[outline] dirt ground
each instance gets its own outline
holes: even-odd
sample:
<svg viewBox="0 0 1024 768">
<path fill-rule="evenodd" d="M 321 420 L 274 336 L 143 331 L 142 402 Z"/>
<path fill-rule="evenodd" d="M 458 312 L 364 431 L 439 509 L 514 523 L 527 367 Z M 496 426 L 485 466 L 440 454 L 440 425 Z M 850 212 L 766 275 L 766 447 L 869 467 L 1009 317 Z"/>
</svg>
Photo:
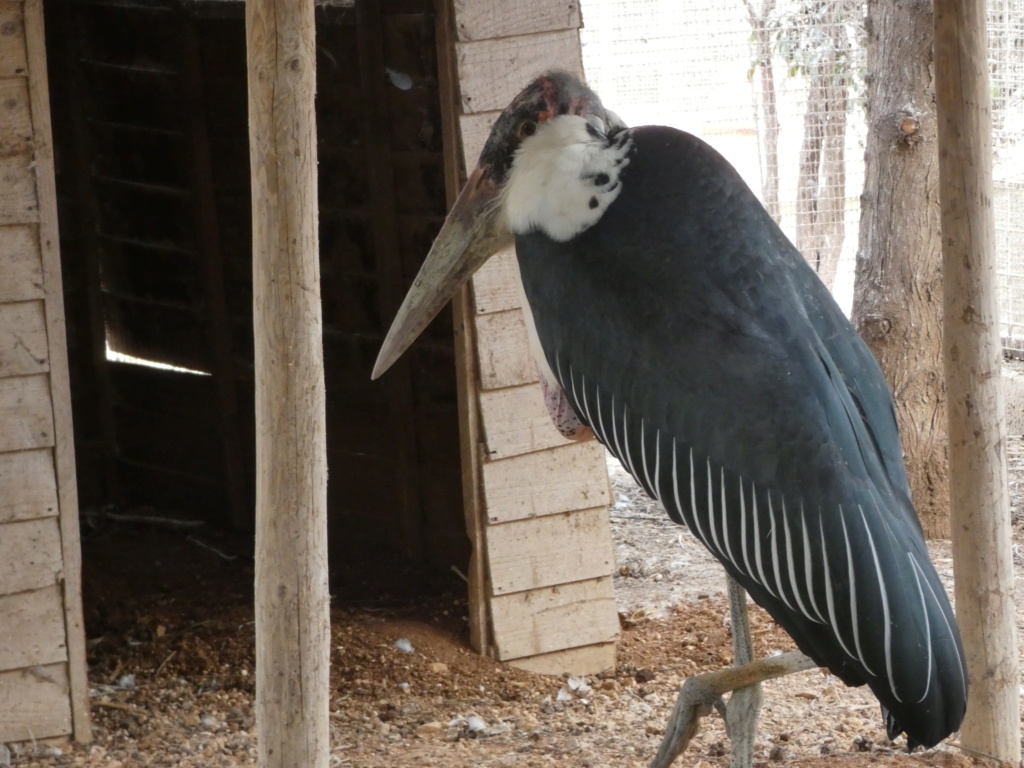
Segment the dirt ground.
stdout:
<svg viewBox="0 0 1024 768">
<path fill-rule="evenodd" d="M 681 681 L 691 674 L 728 665 L 732 657 L 723 572 L 686 531 L 673 525 L 613 462 L 610 466 L 616 499 L 610 511 L 618 569 L 616 584 L 622 630 L 616 669 L 583 680 L 534 675 L 479 657 L 467 648 L 465 587 L 454 574 L 405 574 L 410 582 L 432 584 L 429 594 L 407 595 L 380 586 L 373 572 L 349 574 L 361 602 L 336 596 L 332 613 L 331 765 L 358 768 L 443 765 L 447 768 L 566 765 L 592 768 L 645 766 L 655 753 Z M 255 766 L 253 564 L 244 539 L 208 530 L 174 530 L 90 515 L 83 526 L 85 600 L 94 742 L 86 745 L 0 745 L 0 766 L 180 766 L 184 767 Z M 949 744 L 908 756 L 902 738 L 894 744 L 886 738 L 875 699 L 864 689 L 849 689 L 819 670 L 766 684 L 755 761 L 811 768 L 910 765 L 963 768 L 980 763 Z M 728 766 L 728 743 L 721 718 L 713 713 L 678 764 L 704 768 Z M 1024 445 L 1017 439 L 1010 445 L 1011 491 L 1015 512 L 1015 564 L 1019 575 L 1024 566 L 1019 542 L 1024 542 Z M 792 642 L 755 606 L 752 616 L 757 654 L 789 650 Z M 951 579 L 950 545 L 940 541 L 931 550 L 943 578 Z M 1018 633 L 1024 629 L 1018 593 Z"/>
</svg>

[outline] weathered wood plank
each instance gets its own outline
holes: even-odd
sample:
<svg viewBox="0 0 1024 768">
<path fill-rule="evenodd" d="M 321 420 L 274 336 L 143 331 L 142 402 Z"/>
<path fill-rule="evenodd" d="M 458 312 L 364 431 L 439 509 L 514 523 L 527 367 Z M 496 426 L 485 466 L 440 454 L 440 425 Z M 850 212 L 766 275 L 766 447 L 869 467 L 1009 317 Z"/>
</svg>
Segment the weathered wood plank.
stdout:
<svg viewBox="0 0 1024 768">
<path fill-rule="evenodd" d="M 492 587 L 494 594 L 501 595 L 553 586 L 567 582 L 612 575 L 615 562 L 606 506 L 488 526 L 486 533 Z"/>
<path fill-rule="evenodd" d="M 495 253 L 476 273 L 473 278 L 473 287 L 477 314 L 487 314 L 519 308 L 521 304 L 518 267 L 514 245 Z"/>
<path fill-rule="evenodd" d="M 580 443 L 573 443 L 549 450 L 503 460 L 484 463 L 483 469 L 488 519 L 489 524 L 493 524 L 606 505 L 610 499 L 604 448 L 594 440 Z"/>
<path fill-rule="evenodd" d="M 463 503 L 467 534 L 471 545 L 471 554 L 467 569 L 468 617 L 470 645 L 479 653 L 488 655 L 491 644 L 489 617 L 489 593 L 487 581 L 484 532 L 485 526 L 480 449 L 482 428 L 478 411 L 479 385 L 476 373 L 475 339 L 472 288 L 464 284 L 453 298 L 452 306 L 462 471 Z M 444 157 L 446 203 L 448 208 L 453 205 L 460 191 L 463 166 L 460 162 L 458 88 L 454 47 L 455 38 L 452 4 L 447 0 L 437 3 L 438 11 L 436 26 L 438 76 Z"/>
<path fill-rule="evenodd" d="M 53 415 L 49 383 L 49 378 L 45 373 L 31 376 L 0 379 L 0 423 L 3 427 L 0 431 L 0 452 L 23 450 L 54 446 Z"/>
<path fill-rule="evenodd" d="M 55 469 L 52 450 L 48 448 L 0 454 L 0 523 L 56 516 L 58 512 L 58 504 Z"/>
<path fill-rule="evenodd" d="M 615 641 L 618 636 L 619 628 L 611 576 L 496 597 L 492 601 L 492 617 L 498 658 L 502 660 L 531 656 L 576 647 Z"/>
<path fill-rule="evenodd" d="M 477 348 L 479 356 L 481 387 L 485 390 L 521 385 L 537 381 L 538 377 L 536 365 L 531 353 L 522 311 L 517 309 L 477 317 Z"/>
<path fill-rule="evenodd" d="M 54 464 L 56 469 L 60 515 L 61 551 L 63 562 L 63 608 L 64 634 L 67 644 L 69 696 L 74 737 L 80 742 L 91 741 L 81 576 L 81 552 L 79 530 L 79 516 L 64 305 L 60 259 L 53 142 L 51 122 L 43 7 L 42 0 L 25 0 L 24 21 L 27 59 L 30 71 L 29 90 L 32 118 L 35 178 L 40 219 L 38 235 L 46 294 L 46 324 L 49 343 L 50 373 L 48 377 L 54 429 Z"/>
<path fill-rule="evenodd" d="M 60 533 L 58 520 L 52 517 L 39 520 L 6 523 L 0 526 L 0 595 L 4 595 L 38 589 L 58 583 L 62 568 Z"/>
<path fill-rule="evenodd" d="M 462 115 L 459 119 L 462 142 L 463 160 L 466 168 L 471 171 L 478 164 L 480 155 L 494 124 L 501 113 L 500 111 L 489 111 L 476 114 Z"/>
<path fill-rule="evenodd" d="M 63 604 L 60 586 L 55 584 L 41 589 L 0 596 L 0 671 L 67 661 Z"/>
<path fill-rule="evenodd" d="M 576 29 L 580 28 L 580 15 L 579 4 L 574 0 L 530 0 L 526 2 L 509 2 L 505 0 L 454 0 L 456 28 L 459 39 L 463 41 L 478 40 L 516 35 L 524 35 L 557 30 Z"/>
<path fill-rule="evenodd" d="M 536 674 L 559 675 L 567 673 L 575 675 L 587 675 L 594 674 L 614 668 L 616 663 L 616 642 L 609 642 L 515 659 L 509 661 L 510 665 Z"/>
<path fill-rule="evenodd" d="M 32 165 L 33 159 L 30 153 L 26 152 L 7 157 L 0 153 L 0 224 L 34 223 L 39 220 L 35 181 Z"/>
<path fill-rule="evenodd" d="M 3 0 L 0 4 L 0 77 L 11 77 L 27 74 L 27 60 L 23 22 L 22 3 L 18 0 Z"/>
<path fill-rule="evenodd" d="M 583 77 L 583 70 L 578 29 L 573 29 L 474 42 L 456 43 L 456 51 L 461 91 L 461 102 L 464 113 L 476 113 L 505 108 L 531 79 L 547 69 L 559 68 Z"/>
<path fill-rule="evenodd" d="M 4 715 L 0 720 L 0 743 L 27 741 L 35 742 L 41 739 L 70 735 L 72 726 L 67 665 L 63 663 L 44 665 L 0 673 L 0 711 Z"/>
<path fill-rule="evenodd" d="M 0 378 L 42 373 L 48 370 L 48 341 L 46 329 L 46 321 L 43 301 L 32 301 L 4 304 L 0 304 Z"/>
<path fill-rule="evenodd" d="M 521 386 L 480 392 L 480 408 L 485 438 L 485 447 L 489 460 L 499 460 L 573 443 L 555 428 L 544 402 L 542 391 L 539 382 Z"/>
<path fill-rule="evenodd" d="M 0 226 L 0 303 L 41 298 L 43 294 L 43 284 L 41 260 L 37 228 L 31 225 Z"/>
<path fill-rule="evenodd" d="M 20 154 L 31 150 L 32 123 L 29 105 L 28 80 L 23 77 L 0 77 L 0 155 Z M 0 33 L 0 41 L 5 40 Z"/>
</svg>

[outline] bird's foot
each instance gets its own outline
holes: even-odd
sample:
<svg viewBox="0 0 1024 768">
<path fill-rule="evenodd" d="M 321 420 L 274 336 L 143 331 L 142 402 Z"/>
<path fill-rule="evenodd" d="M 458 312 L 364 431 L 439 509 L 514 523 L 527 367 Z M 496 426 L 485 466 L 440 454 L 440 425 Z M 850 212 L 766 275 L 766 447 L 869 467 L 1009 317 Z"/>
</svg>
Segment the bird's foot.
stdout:
<svg viewBox="0 0 1024 768">
<path fill-rule="evenodd" d="M 733 746 L 734 757 L 731 761 L 731 768 L 750 765 L 752 761 L 756 715 L 760 702 L 760 682 L 818 666 L 810 658 L 799 652 L 791 652 L 754 661 L 748 664 L 696 675 L 685 681 L 667 725 L 666 732 L 658 751 L 648 768 L 668 768 L 685 749 L 698 730 L 701 718 L 709 713 L 713 707 L 725 712 L 725 719 Z M 734 691 L 727 704 L 723 702 L 722 695 Z"/>
</svg>

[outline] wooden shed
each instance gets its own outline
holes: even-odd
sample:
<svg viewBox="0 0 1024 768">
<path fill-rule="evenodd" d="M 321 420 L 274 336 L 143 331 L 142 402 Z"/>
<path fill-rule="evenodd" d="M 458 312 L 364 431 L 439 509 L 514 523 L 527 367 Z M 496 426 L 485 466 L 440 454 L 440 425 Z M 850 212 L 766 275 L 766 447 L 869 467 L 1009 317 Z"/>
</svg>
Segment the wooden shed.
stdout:
<svg viewBox="0 0 1024 768">
<path fill-rule="evenodd" d="M 4 182 L 0 203 L 0 727 L 0 742 L 73 734 L 87 739 L 88 724 L 79 559 L 78 509 L 149 507 L 243 530 L 253 526 L 254 449 L 251 239 L 243 3 L 229 0 L 3 0 L 0 4 L 0 165 Z M 396 367 L 378 383 L 368 377 L 388 325 L 465 176 L 500 108 L 536 73 L 553 66 L 582 71 L 576 1 L 333 0 L 317 6 L 321 264 L 327 394 L 331 579 L 343 593 L 355 564 L 372 560 L 396 571 L 413 562 L 469 573 L 471 641 L 480 652 L 541 672 L 594 671 L 612 666 L 618 627 L 611 579 L 613 556 L 606 509 L 610 497 L 603 449 L 595 442 L 571 443 L 553 429 L 542 401 L 519 307 L 514 254 L 494 259 Z M 153 368 L 111 358 L 110 350 L 164 365 Z"/>
<path fill-rule="evenodd" d="M 75 465 L 54 186 L 53 146 L 51 140 L 42 8 L 39 0 L 0 3 L 0 742 L 73 735 L 86 739 L 89 735 Z"/>
</svg>

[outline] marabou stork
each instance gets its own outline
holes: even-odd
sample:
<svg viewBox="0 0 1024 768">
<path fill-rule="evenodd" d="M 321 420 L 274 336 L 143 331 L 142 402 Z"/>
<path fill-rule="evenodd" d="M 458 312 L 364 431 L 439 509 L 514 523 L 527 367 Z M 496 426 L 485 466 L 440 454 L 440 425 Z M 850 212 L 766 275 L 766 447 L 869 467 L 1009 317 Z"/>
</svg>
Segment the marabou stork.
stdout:
<svg viewBox="0 0 1024 768">
<path fill-rule="evenodd" d="M 745 590 L 792 636 L 802 652 L 703 675 L 696 698 L 684 688 L 655 765 L 668 766 L 721 693 L 800 668 L 824 666 L 850 686 L 868 684 L 879 700 L 890 736 L 906 731 L 909 746 L 933 746 L 960 726 L 968 697 L 965 658 L 951 606 L 933 566 L 911 501 L 891 395 L 875 360 L 819 279 L 728 162 L 699 138 L 668 127 L 627 128 L 586 86 L 567 73 L 549 71 L 524 89 L 498 119 L 471 176 L 444 224 L 383 345 L 373 376 L 383 374 L 459 287 L 494 252 L 514 238 L 538 365 L 552 415 L 567 435 L 590 429 L 676 522 L 686 524 Z"/>
</svg>

